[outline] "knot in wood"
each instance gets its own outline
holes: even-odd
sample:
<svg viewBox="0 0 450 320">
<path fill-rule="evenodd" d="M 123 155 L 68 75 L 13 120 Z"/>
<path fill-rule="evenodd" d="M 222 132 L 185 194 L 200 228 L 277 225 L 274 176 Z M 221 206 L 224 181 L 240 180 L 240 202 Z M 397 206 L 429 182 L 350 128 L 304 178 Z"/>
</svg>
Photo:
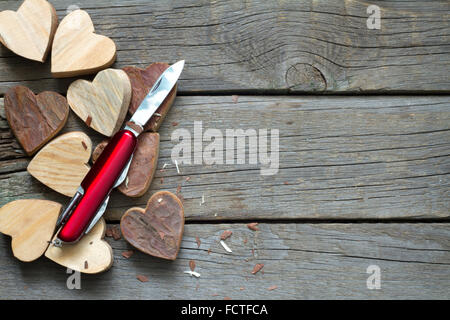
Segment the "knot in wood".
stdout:
<svg viewBox="0 0 450 320">
<path fill-rule="evenodd" d="M 292 66 L 287 70 L 285 78 L 288 88 L 292 91 L 323 91 L 327 88 L 327 83 L 325 78 L 321 71 L 317 68 L 309 64 L 303 63 L 299 63 Z"/>
</svg>

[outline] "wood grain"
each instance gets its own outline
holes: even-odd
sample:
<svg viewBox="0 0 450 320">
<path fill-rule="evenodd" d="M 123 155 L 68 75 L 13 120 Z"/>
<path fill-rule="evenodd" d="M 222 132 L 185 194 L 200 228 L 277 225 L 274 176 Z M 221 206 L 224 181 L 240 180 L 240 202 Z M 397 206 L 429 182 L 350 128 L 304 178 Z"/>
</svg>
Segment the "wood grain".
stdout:
<svg viewBox="0 0 450 320">
<path fill-rule="evenodd" d="M 90 168 L 86 163 L 89 161 L 92 147 L 92 143 L 88 136 L 81 132 L 69 132 L 53 140 L 47 145 L 32 159 L 27 168 L 28 173 L 42 183 L 56 191 L 66 196 L 72 197 Z"/>
<path fill-rule="evenodd" d="M 121 232 L 127 242 L 139 250 L 149 255 L 168 260 L 175 260 L 178 254 L 183 235 L 184 227 L 184 210 L 181 202 L 176 195 L 166 191 L 161 191 L 154 194 L 149 200 L 145 208 L 131 208 L 126 211 L 122 217 L 120 223 Z"/>
<path fill-rule="evenodd" d="M 44 255 L 49 259 L 67 268 L 87 274 L 94 274 L 106 271 L 112 266 L 114 260 L 111 246 L 105 241 L 103 239 L 105 235 L 106 228 L 106 224 L 103 218 L 101 218 L 88 234 L 84 236 L 80 241 L 75 244 L 66 244 L 61 247 L 57 247 L 50 245 Z"/>
<path fill-rule="evenodd" d="M 333 97 L 298 97 L 266 96 L 262 97 L 240 96 L 238 103 L 234 103 L 231 96 L 216 96 L 198 97 L 184 96 L 178 98 L 159 132 L 161 137 L 158 167 L 151 187 L 144 197 L 133 199 L 114 191 L 107 211 L 107 218 L 118 221 L 125 210 L 131 207 L 144 207 L 149 196 L 160 189 L 176 193 L 179 187 L 188 221 L 239 219 L 391 219 L 395 218 L 428 219 L 449 217 L 449 178 L 450 104 L 447 96 Z M 172 149 L 179 141 L 171 141 L 172 132 L 177 129 L 186 129 L 193 135 L 193 120 L 202 121 L 203 129 L 215 128 L 226 134 L 226 129 L 237 128 L 247 129 L 274 128 L 280 129 L 279 148 L 279 173 L 273 176 L 260 176 L 260 165 L 242 164 L 180 165 L 180 176 L 171 160 Z M 2 129 L 5 137 L 0 168 L 3 177 L 0 181 L 0 205 L 19 198 L 43 198 L 60 202 L 65 200 L 42 186 L 24 172 L 28 161 L 13 155 L 17 149 L 8 141 L 9 129 Z M 65 130 L 83 130 L 86 125 L 71 115 Z M 92 136 L 94 143 L 102 142 L 103 136 Z M 205 204 L 199 205 L 204 194 Z M 179 122 L 175 128 L 171 122 Z"/>
<path fill-rule="evenodd" d="M 67 93 L 67 100 L 72 110 L 90 127 L 106 136 L 112 136 L 121 128 L 127 112 L 131 97 L 131 84 L 125 72 L 121 70 L 111 69 L 107 69 L 98 73 L 92 82 L 84 80 L 77 80 L 71 84 Z"/>
<path fill-rule="evenodd" d="M 52 48 L 52 57 L 51 72 L 54 77 L 58 78 L 75 76 L 95 73 L 112 65 L 116 58 L 116 47 L 114 41 L 105 36 L 99 35 L 94 33 L 94 25 L 88 13 L 83 10 L 76 10 L 69 13 L 61 22 L 56 32 Z"/>
<path fill-rule="evenodd" d="M 0 208 L 0 232 L 12 237 L 11 245 L 14 256 L 21 261 L 28 262 L 36 260 L 44 253 L 48 246 L 48 242 L 52 239 L 58 217 L 62 207 L 59 203 L 44 200 L 29 199 L 25 200 L 19 200 L 11 202 Z"/>
<path fill-rule="evenodd" d="M 362 0 L 342 1 L 320 1 L 298 0 L 275 1 L 255 0 L 247 4 L 239 0 L 232 0 L 224 2 L 198 2 L 194 5 L 186 0 L 174 2 L 166 0 L 148 5 L 148 0 L 135 0 L 132 5 L 122 0 L 79 0 L 76 5 L 85 8 L 95 23 L 97 32 L 113 39 L 117 43 L 118 57 L 115 69 L 134 64 L 142 68 L 153 62 L 162 61 L 172 63 L 184 58 L 187 62 L 178 87 L 180 93 L 222 92 L 226 94 L 231 91 L 310 92 L 398 92 L 425 91 L 450 92 L 448 66 L 450 59 L 448 39 L 450 28 L 448 21 L 449 2 L 445 0 L 415 1 L 366 1 Z M 24 63 L 0 47 L 0 94 L 12 85 L 21 84 L 28 86 L 35 91 L 52 90 L 64 93 L 69 83 L 53 80 L 48 66 Z M 381 30 L 371 30 L 367 28 L 367 8 L 371 3 L 381 8 Z M 67 8 L 74 0 L 61 0 L 54 4 L 61 19 L 65 16 Z M 0 11 L 16 5 L 16 1 L 0 1 Z"/>
<path fill-rule="evenodd" d="M 65 269 L 49 261 L 41 259 L 32 264 L 20 265 L 8 252 L 9 240 L 0 237 L 0 262 L 2 290 L 0 297 L 14 299 L 26 298 L 55 299 L 222 299 L 226 296 L 238 299 L 448 299 L 450 282 L 450 228 L 448 224 L 399 223 L 355 224 L 313 224 L 307 223 L 275 224 L 260 223 L 258 232 L 249 230 L 245 224 L 189 224 L 185 226 L 185 231 L 178 258 L 174 261 L 167 261 L 136 252 L 128 260 L 120 254 L 133 248 L 123 240 L 107 239 L 113 249 L 115 259 L 113 269 L 94 277 L 81 275 L 82 290 L 67 290 L 66 281 L 69 276 Z M 372 265 L 378 265 L 381 273 L 381 290 L 369 290 L 366 283 L 369 276 L 366 269 Z M 219 243 L 220 235 L 225 230 L 233 230 L 233 236 L 226 241 L 233 250 L 233 254 L 227 254 Z M 196 261 L 195 271 L 202 275 L 199 279 L 182 273 L 189 270 L 189 260 Z M 264 264 L 264 273 L 250 274 L 257 262 Z M 149 283 L 140 283 L 135 275 L 143 275 L 149 278 Z M 201 246 L 197 247 L 196 236 L 201 240 Z M 274 285 L 278 286 L 276 290 L 267 290 Z"/>
<path fill-rule="evenodd" d="M 8 90 L 5 96 L 5 114 L 9 124 L 14 134 L 28 155 L 32 155 L 50 140 L 59 133 L 66 123 L 69 115 L 69 108 L 66 98 L 55 92 L 46 91 L 36 95 L 28 88 L 21 86 L 17 86 Z"/>
<path fill-rule="evenodd" d="M 128 66 L 123 69 L 127 74 L 131 82 L 132 88 L 132 97 L 129 109 L 130 114 L 133 115 L 149 92 L 162 73 L 170 66 L 166 63 L 154 63 L 143 69 Z M 157 110 L 144 127 L 145 130 L 149 130 L 155 132 L 158 130 L 170 109 L 175 99 L 177 90 L 177 86 L 176 84 L 159 108 Z"/>
<path fill-rule="evenodd" d="M 58 19 L 55 8 L 47 1 L 43 0 L 25 0 L 16 12 L 9 10 L 0 12 L 0 42 L 17 55 L 33 60 L 41 62 L 45 61 L 53 40 L 54 35 L 58 24 Z"/>
<path fill-rule="evenodd" d="M 160 138 L 158 133 L 145 132 L 138 137 L 137 147 L 130 165 L 126 180 L 118 188 L 118 190 L 128 197 L 140 197 L 147 192 L 153 179 L 158 164 L 159 148 L 159 142 Z"/>
</svg>

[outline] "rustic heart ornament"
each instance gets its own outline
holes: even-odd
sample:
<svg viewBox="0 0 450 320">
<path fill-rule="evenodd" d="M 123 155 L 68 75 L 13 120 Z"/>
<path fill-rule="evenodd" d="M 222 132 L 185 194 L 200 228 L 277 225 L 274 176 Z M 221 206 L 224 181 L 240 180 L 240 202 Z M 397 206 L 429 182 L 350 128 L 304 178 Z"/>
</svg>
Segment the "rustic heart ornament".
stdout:
<svg viewBox="0 0 450 320">
<path fill-rule="evenodd" d="M 48 2 L 44 0 L 25 0 L 16 12 L 9 10 L 0 12 L 0 40 L 5 46 L 16 54 L 35 61 L 44 62 L 48 53 L 57 27 L 58 21 L 55 8 Z"/>
<path fill-rule="evenodd" d="M 0 208 L 0 232 L 12 237 L 11 245 L 14 256 L 21 261 L 27 262 L 35 260 L 41 256 L 47 248 L 48 244 L 52 237 L 59 214 L 61 210 L 61 205 L 55 202 L 43 200 L 31 199 L 27 200 L 18 200 L 11 202 Z"/>
<path fill-rule="evenodd" d="M 27 169 L 29 173 L 41 182 L 56 191 L 67 196 L 72 197 L 90 168 L 87 164 L 91 155 L 92 143 L 89 137 L 84 132 L 69 132 L 55 139 L 48 144 L 41 150 L 35 156 L 29 164 Z"/>
<path fill-rule="evenodd" d="M 63 128 L 67 121 L 69 112 L 69 107 L 66 98 L 55 92 L 43 92 L 36 96 L 31 90 L 23 86 L 17 86 L 8 90 L 5 95 L 4 102 L 5 111 L 8 122 L 14 134 L 28 155 L 32 155 L 59 132 Z"/>
<path fill-rule="evenodd" d="M 125 71 L 114 69 L 100 71 L 92 82 L 84 80 L 78 80 L 72 83 L 69 88 L 67 94 L 67 100 L 72 110 L 89 126 L 95 130 L 107 136 L 111 136 L 120 129 L 127 112 L 131 97 L 131 86 L 130 81 Z"/>
<path fill-rule="evenodd" d="M 55 247 L 54 245 L 50 245 L 44 255 L 51 260 L 63 266 L 79 272 L 90 274 L 100 273 L 109 269 L 113 263 L 113 254 L 111 246 L 105 241 L 103 239 L 105 235 L 106 228 L 106 224 L 103 218 L 101 218 L 88 234 L 82 237 L 80 241 L 74 244 L 63 244 L 62 247 Z"/>
<path fill-rule="evenodd" d="M 157 257 L 170 260 L 175 260 L 179 250 L 182 238 L 184 227 L 184 210 L 181 201 L 173 194 L 167 191 L 161 191 L 154 194 L 149 200 L 145 209 L 139 208 L 132 208 L 126 211 L 121 220 L 120 225 L 122 234 L 129 243 L 139 250 L 147 254 Z"/>
<path fill-rule="evenodd" d="M 134 67 L 124 67 L 123 69 L 127 74 L 130 79 L 132 87 L 132 97 L 129 109 L 130 114 L 134 114 L 158 78 L 169 66 L 167 63 L 153 63 L 145 69 L 142 69 Z M 175 99 L 177 90 L 177 85 L 174 87 L 156 112 L 143 128 L 147 131 L 157 132 L 158 130 L 171 107 Z"/>
<path fill-rule="evenodd" d="M 110 38 L 100 35 L 94 33 L 94 26 L 88 12 L 81 10 L 75 10 L 66 16 L 61 22 L 56 32 L 53 43 L 51 69 L 52 75 L 57 78 L 75 76 L 95 73 L 112 65 L 116 58 L 116 48 L 115 44 Z"/>
<path fill-rule="evenodd" d="M 157 166 L 159 151 L 159 144 L 160 138 L 158 133 L 144 132 L 138 138 L 137 146 L 133 156 L 127 176 L 125 180 L 118 188 L 118 190 L 128 197 L 139 197 L 145 194 L 150 186 Z M 94 164 L 106 146 L 109 141 L 101 141 L 94 150 L 92 156 Z"/>
</svg>

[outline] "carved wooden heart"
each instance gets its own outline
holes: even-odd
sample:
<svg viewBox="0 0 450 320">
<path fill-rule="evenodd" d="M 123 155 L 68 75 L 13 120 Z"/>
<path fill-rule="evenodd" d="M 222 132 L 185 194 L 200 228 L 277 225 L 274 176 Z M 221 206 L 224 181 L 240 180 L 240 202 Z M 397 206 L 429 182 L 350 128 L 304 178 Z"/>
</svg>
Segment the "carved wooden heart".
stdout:
<svg viewBox="0 0 450 320">
<path fill-rule="evenodd" d="M 157 257 L 170 260 L 175 260 L 179 250 L 182 238 L 184 227 L 184 210 L 181 201 L 173 194 L 167 191 L 161 191 L 154 194 L 149 200 L 145 209 L 139 208 L 132 208 L 126 211 L 121 220 L 120 225 L 122 234 L 129 243 L 139 250 L 147 254 Z"/>
<path fill-rule="evenodd" d="M 108 243 L 103 240 L 106 229 L 106 224 L 103 218 L 101 218 L 88 234 L 82 237 L 80 241 L 74 244 L 63 244 L 62 247 L 57 247 L 50 245 L 44 255 L 51 260 L 63 266 L 79 272 L 91 274 L 98 273 L 108 270 L 113 265 L 113 254 L 112 249 Z"/>
<path fill-rule="evenodd" d="M 44 0 L 25 0 L 16 12 L 8 10 L 0 12 L 0 40 L 5 46 L 16 54 L 35 61 L 44 62 L 49 51 L 58 23 L 58 19 L 54 7 L 48 2 Z"/>
<path fill-rule="evenodd" d="M 14 134 L 28 155 L 32 155 L 59 132 L 64 126 L 68 119 L 69 109 L 66 99 L 62 96 L 55 92 L 43 92 L 36 96 L 31 90 L 23 86 L 17 86 L 7 91 L 4 100 L 5 111 L 8 122 Z"/>
<path fill-rule="evenodd" d="M 61 205 L 55 202 L 43 200 L 31 199 L 27 200 L 18 200 L 11 202 L 0 208 L 0 232 L 12 237 L 12 241 L 11 245 L 14 256 L 19 260 L 27 262 L 35 260 L 41 256 L 45 251 L 53 235 L 58 216 L 61 210 Z"/>
<path fill-rule="evenodd" d="M 29 164 L 27 169 L 29 173 L 41 182 L 54 190 L 67 196 L 72 197 L 90 168 L 87 164 L 91 155 L 92 143 L 89 137 L 84 132 L 69 132 L 55 139 L 48 144 L 38 153 L 35 156 Z"/>
<path fill-rule="evenodd" d="M 95 73 L 112 65 L 116 58 L 116 48 L 115 44 L 110 38 L 100 35 L 94 33 L 94 26 L 88 12 L 81 10 L 75 10 L 66 16 L 61 22 L 56 32 L 52 48 L 52 62 L 51 71 L 53 76 L 58 78 L 63 77 L 70 77 L 85 74 Z"/>
<path fill-rule="evenodd" d="M 107 136 L 111 136 L 119 130 L 122 124 L 127 112 L 131 97 L 131 86 L 130 81 L 127 75 L 123 70 L 111 69 L 107 69 L 98 73 L 93 82 L 82 80 L 78 80 L 72 83 L 68 89 L 67 98 L 69 104 L 72 110 L 89 126 L 95 130 Z"/>
<path fill-rule="evenodd" d="M 165 63 L 153 63 L 145 69 L 142 69 L 134 67 L 124 67 L 123 69 L 127 74 L 130 79 L 132 87 L 132 97 L 129 109 L 130 114 L 134 114 L 147 94 L 161 74 L 170 66 Z M 147 131 L 157 132 L 166 115 L 170 109 L 176 97 L 177 84 L 171 91 L 164 101 L 153 116 L 147 123 L 144 128 Z"/>
<path fill-rule="evenodd" d="M 157 166 L 159 151 L 159 144 L 160 138 L 158 133 L 144 132 L 138 138 L 137 147 L 134 153 L 126 179 L 118 188 L 118 190 L 128 197 L 139 197 L 145 194 L 150 186 Z M 98 144 L 94 150 L 92 156 L 93 163 L 98 159 L 98 158 L 108 143 L 108 141 L 106 140 Z"/>
</svg>

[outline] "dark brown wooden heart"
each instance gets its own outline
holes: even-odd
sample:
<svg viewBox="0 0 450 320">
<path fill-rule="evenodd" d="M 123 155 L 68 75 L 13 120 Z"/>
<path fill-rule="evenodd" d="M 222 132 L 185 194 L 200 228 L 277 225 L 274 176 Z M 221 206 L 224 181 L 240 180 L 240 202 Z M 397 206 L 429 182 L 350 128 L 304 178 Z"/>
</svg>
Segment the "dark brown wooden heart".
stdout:
<svg viewBox="0 0 450 320">
<path fill-rule="evenodd" d="M 145 209 L 139 208 L 132 208 L 126 211 L 121 219 L 120 226 L 123 237 L 133 246 L 137 249 L 147 254 L 157 257 L 170 260 L 175 260 L 177 256 L 180 246 L 184 229 L 184 210 L 181 201 L 173 194 L 167 191 L 161 191 L 154 194 L 149 200 Z"/>
<path fill-rule="evenodd" d="M 158 133 L 148 132 L 143 132 L 138 138 L 136 150 L 133 155 L 132 161 L 126 179 L 118 188 L 118 190 L 128 197 L 139 197 L 145 194 L 149 188 L 157 167 L 159 151 L 159 144 L 160 138 Z M 92 161 L 95 162 L 103 151 L 108 143 L 108 140 L 104 140 L 97 145 L 92 155 Z"/>
<path fill-rule="evenodd" d="M 46 91 L 36 95 L 29 89 L 23 86 L 16 86 L 6 92 L 4 102 L 6 117 L 13 132 L 27 154 L 32 155 L 58 133 L 64 126 L 67 120 L 69 112 L 69 106 L 65 97 L 55 92 Z"/>
<path fill-rule="evenodd" d="M 135 112 L 158 78 L 169 66 L 167 63 L 158 62 L 150 65 L 145 69 L 136 68 L 131 66 L 125 67 L 123 69 L 127 74 L 131 82 L 132 88 L 132 96 L 129 111 L 132 116 Z M 175 99 L 177 86 L 175 86 L 153 116 L 147 123 L 144 128 L 145 131 L 151 131 L 156 132 L 159 128 L 172 105 Z"/>
</svg>

